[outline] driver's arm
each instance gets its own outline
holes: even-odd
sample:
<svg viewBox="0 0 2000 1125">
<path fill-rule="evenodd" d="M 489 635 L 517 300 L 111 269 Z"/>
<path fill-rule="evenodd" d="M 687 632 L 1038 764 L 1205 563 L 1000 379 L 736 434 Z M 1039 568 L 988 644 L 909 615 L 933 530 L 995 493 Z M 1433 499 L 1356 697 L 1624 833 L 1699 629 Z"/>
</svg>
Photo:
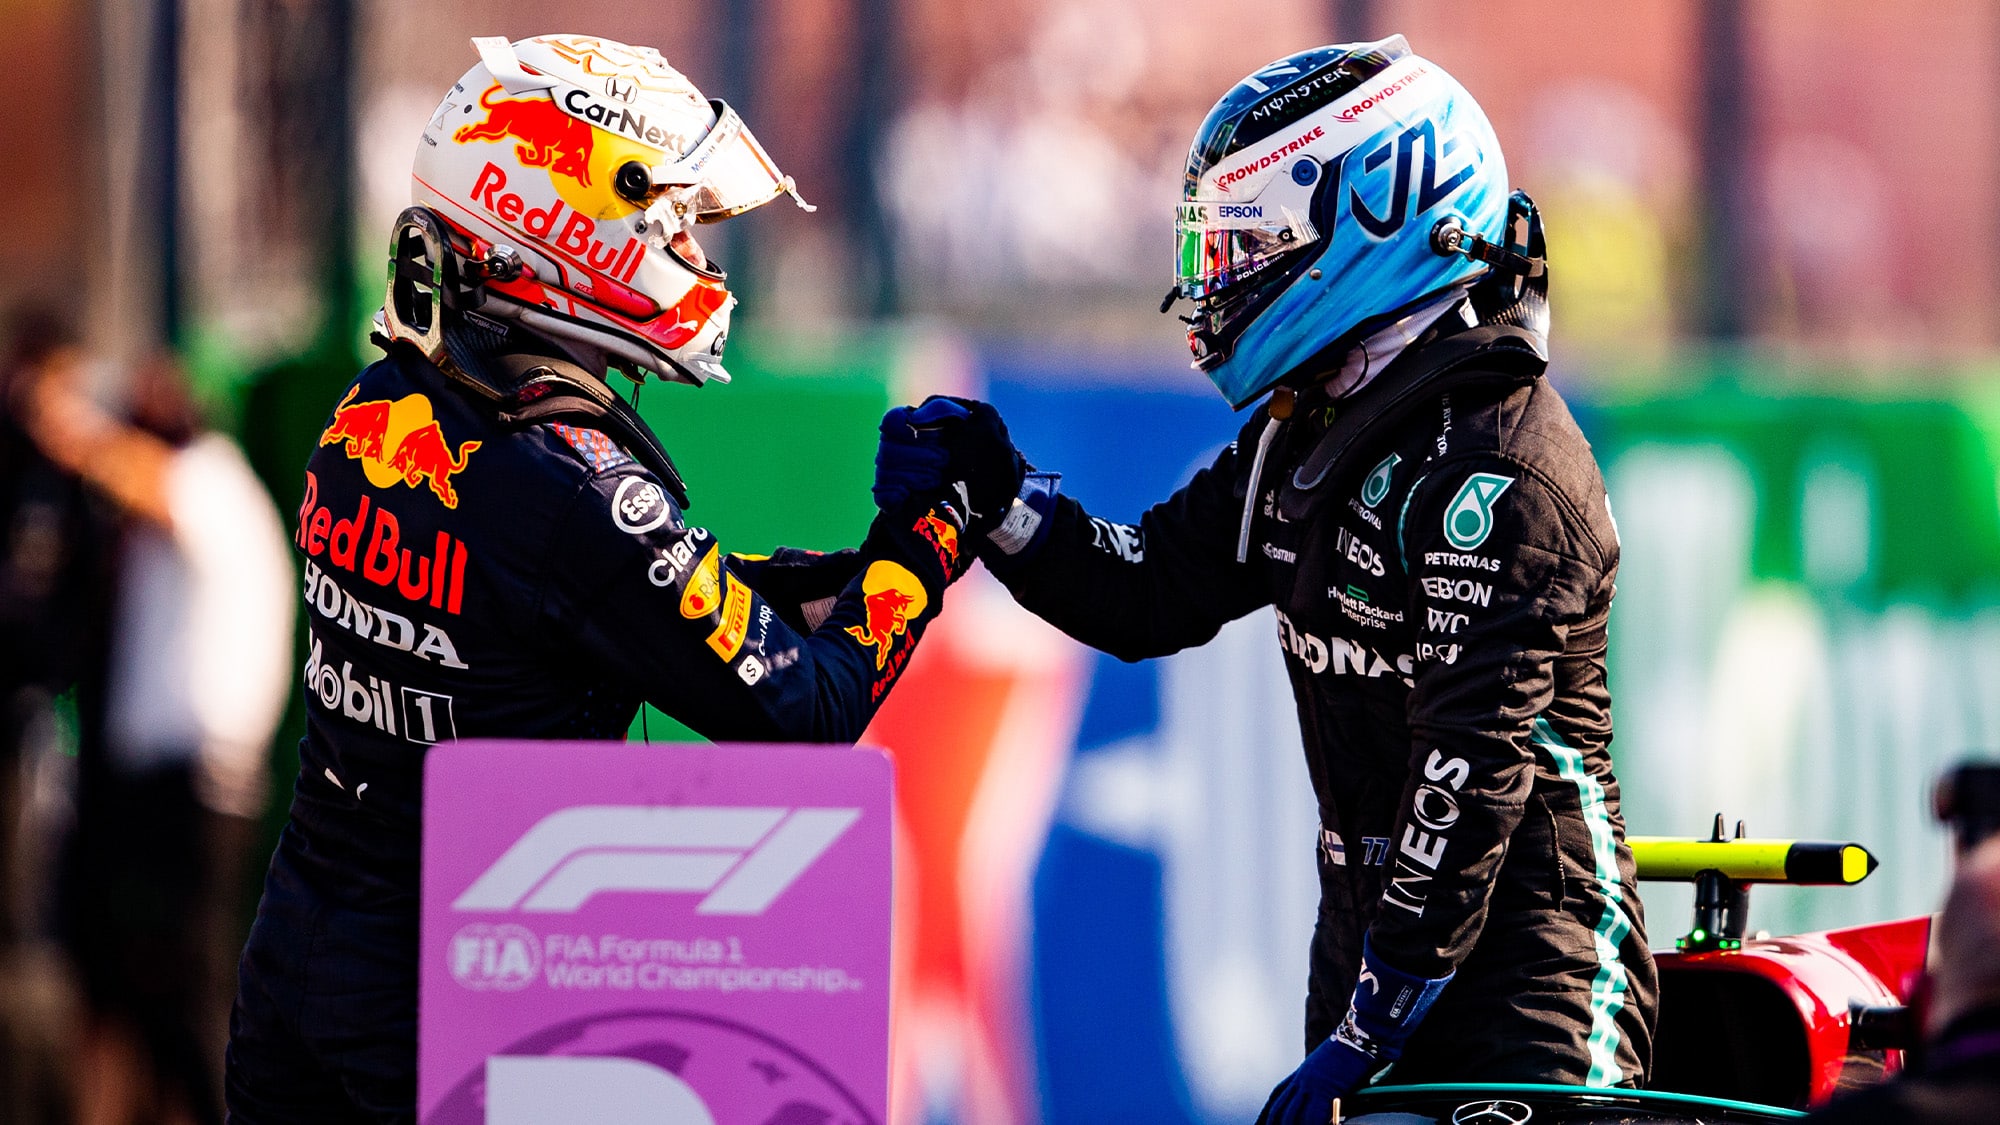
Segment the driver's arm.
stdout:
<svg viewBox="0 0 2000 1125">
<path fill-rule="evenodd" d="M 768 560 L 735 560 L 707 529 L 689 526 L 650 474 L 630 464 L 586 478 L 557 533 L 537 612 L 542 624 L 607 676 L 707 738 L 719 741 L 853 741 L 861 733 L 901 672 L 924 629 L 940 610 L 944 589 L 971 561 L 958 551 L 956 529 L 941 515 L 877 516 L 858 551 L 827 562 L 821 580 L 849 573 L 831 600 L 806 613 L 794 591 L 774 605 L 753 585 L 761 575 L 785 581 Z"/>
</svg>

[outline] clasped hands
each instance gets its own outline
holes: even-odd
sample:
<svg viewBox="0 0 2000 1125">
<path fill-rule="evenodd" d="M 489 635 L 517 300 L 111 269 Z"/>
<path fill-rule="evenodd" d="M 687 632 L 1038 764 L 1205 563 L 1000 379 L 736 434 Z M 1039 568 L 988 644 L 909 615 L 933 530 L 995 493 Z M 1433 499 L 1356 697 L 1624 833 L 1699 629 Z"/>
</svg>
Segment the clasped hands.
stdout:
<svg viewBox="0 0 2000 1125">
<path fill-rule="evenodd" d="M 999 525 L 1021 488 L 1028 466 L 1010 438 L 998 411 L 987 402 L 933 395 L 919 405 L 894 407 L 882 417 L 873 492 L 878 509 L 893 513 L 920 506 L 938 509 L 978 542 Z"/>
</svg>

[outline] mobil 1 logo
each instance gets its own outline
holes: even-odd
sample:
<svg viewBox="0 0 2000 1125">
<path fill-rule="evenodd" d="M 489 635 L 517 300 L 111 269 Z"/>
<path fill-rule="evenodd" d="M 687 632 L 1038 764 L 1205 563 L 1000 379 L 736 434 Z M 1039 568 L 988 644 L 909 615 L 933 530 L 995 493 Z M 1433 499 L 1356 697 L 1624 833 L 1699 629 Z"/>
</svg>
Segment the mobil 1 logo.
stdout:
<svg viewBox="0 0 2000 1125">
<path fill-rule="evenodd" d="M 382 732 L 425 746 L 456 738 L 452 696 L 393 684 L 384 678 L 355 668 L 352 661 L 342 660 L 338 666 L 325 657 L 323 640 L 313 635 L 303 678 L 308 694 L 326 710 Z"/>
</svg>

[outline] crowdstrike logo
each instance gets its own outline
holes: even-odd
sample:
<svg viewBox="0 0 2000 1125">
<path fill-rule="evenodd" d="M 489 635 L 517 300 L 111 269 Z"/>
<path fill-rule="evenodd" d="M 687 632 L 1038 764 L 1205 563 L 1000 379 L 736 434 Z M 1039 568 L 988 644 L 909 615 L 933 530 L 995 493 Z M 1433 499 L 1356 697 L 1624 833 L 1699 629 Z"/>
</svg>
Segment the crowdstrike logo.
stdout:
<svg viewBox="0 0 2000 1125">
<path fill-rule="evenodd" d="M 859 808 L 804 808 L 592 805 L 561 810 L 539 820 L 454 901 L 454 911 L 520 911 L 532 913 L 574 913 L 599 892 L 628 892 L 705 895 L 694 910 L 703 915 L 760 915 L 860 818 Z"/>
<path fill-rule="evenodd" d="M 1351 104 L 1333 115 L 1342 122 L 1352 122 L 1362 114 L 1386 101 L 1429 72 L 1427 67 L 1419 65 L 1408 74 L 1388 82 L 1378 89 L 1360 96 Z"/>
<path fill-rule="evenodd" d="M 1300 151 L 1309 145 L 1325 136 L 1324 126 L 1315 126 L 1309 130 L 1229 171 L 1222 173 L 1215 181 L 1216 189 L 1228 192 L 1233 185 L 1244 179 L 1272 166 L 1284 158 Z"/>
</svg>

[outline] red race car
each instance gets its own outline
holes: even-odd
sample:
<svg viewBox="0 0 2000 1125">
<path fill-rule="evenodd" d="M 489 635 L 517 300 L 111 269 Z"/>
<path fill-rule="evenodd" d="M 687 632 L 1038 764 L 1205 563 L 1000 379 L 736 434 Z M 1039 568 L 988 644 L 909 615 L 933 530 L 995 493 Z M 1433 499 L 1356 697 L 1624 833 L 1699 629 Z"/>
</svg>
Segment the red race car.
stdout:
<svg viewBox="0 0 2000 1125">
<path fill-rule="evenodd" d="M 1748 893 L 1754 884 L 1853 885 L 1875 870 L 1877 860 L 1857 843 L 1745 839 L 1740 823 L 1735 838 L 1725 838 L 1720 815 L 1708 840 L 1638 837 L 1629 839 L 1643 880 L 1691 882 L 1697 887 L 1693 927 L 1673 951 L 1657 953 L 1661 1001 L 1651 1090 L 1633 1091 L 1558 1086 L 1479 1084 L 1373 1087 L 1350 1099 L 1343 1120 L 1361 1125 L 1523 1125 L 1528 1121 L 1605 1125 L 1621 1123 L 1767 1122 L 1796 1119 L 1840 1092 L 1879 1082 L 1902 1067 L 1904 1047 L 1916 1043 L 1916 1022 L 1904 1003 L 1925 967 L 1931 919 L 1925 916 L 1822 932 L 1777 937 L 1748 935 Z"/>
</svg>

